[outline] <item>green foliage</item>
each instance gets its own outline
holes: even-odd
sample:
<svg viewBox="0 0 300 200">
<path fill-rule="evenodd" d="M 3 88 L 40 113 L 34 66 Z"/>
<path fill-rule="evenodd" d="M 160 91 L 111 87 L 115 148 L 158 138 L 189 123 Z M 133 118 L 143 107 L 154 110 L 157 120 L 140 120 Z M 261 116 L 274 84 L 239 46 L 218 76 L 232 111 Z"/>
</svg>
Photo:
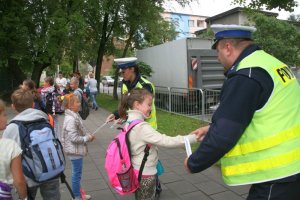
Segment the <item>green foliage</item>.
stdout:
<svg viewBox="0 0 300 200">
<path fill-rule="evenodd" d="M 153 71 L 150 65 L 147 64 L 143 62 L 138 62 L 139 70 L 142 76 L 147 77 L 151 77 L 153 72 Z"/>
<path fill-rule="evenodd" d="M 200 33 L 202 34 L 197 35 L 197 37 L 205 39 L 213 39 L 214 37 L 214 33 L 210 27 L 208 28 L 207 28 L 206 32 Z"/>
<path fill-rule="evenodd" d="M 277 58 L 291 66 L 300 66 L 299 54 L 300 56 L 300 33 L 296 27 L 284 21 L 279 20 L 274 17 L 269 17 L 264 15 L 260 13 L 251 13 L 250 20 L 254 22 L 257 30 L 253 35 L 255 42 L 263 49 L 267 52 L 273 55 Z"/>
<path fill-rule="evenodd" d="M 297 1 L 293 0 L 254 0 L 250 1 L 250 2 L 246 0 L 233 0 L 233 2 L 237 4 L 244 5 L 249 2 L 249 4 L 247 6 L 251 8 L 258 9 L 259 9 L 265 6 L 269 10 L 277 8 L 280 10 L 282 9 L 288 11 L 293 11 L 293 7 L 294 8 L 299 5 L 298 4 Z"/>
</svg>

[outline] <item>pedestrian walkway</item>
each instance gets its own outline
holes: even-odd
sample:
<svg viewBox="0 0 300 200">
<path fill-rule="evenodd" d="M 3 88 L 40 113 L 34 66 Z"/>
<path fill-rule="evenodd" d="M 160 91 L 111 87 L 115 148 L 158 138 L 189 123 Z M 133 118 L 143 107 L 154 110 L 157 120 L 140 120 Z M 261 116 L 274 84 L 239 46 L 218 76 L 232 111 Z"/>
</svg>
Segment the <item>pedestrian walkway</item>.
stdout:
<svg viewBox="0 0 300 200">
<path fill-rule="evenodd" d="M 213 166 L 203 172 L 195 174 L 188 174 L 183 165 L 183 162 L 186 156 L 185 148 L 167 149 L 159 148 L 159 156 L 165 168 L 165 173 L 160 178 L 163 190 L 161 194 L 161 200 L 217 200 L 242 200 L 246 198 L 250 186 L 244 186 L 230 187 L 224 184 L 218 166 Z M 82 187 L 85 188 L 87 194 L 91 194 L 94 200 L 133 200 L 135 195 L 120 196 L 109 186 L 105 170 L 104 169 L 104 159 L 107 146 L 119 131 L 114 127 L 109 127 L 113 124 L 108 124 L 96 133 L 96 140 L 89 144 L 89 150 L 88 155 L 84 160 L 82 182 Z M 89 117 L 84 121 L 84 125 L 92 132 L 104 123 L 106 118 L 110 113 L 100 107 L 97 111 L 91 110 Z M 71 197 L 65 185 L 61 184 L 61 200 L 69 200 Z M 67 159 L 66 169 L 65 173 L 68 181 L 71 185 L 70 163 Z M 10 119 L 15 115 L 10 108 L 8 111 L 8 118 Z M 63 117 L 60 117 L 60 123 L 62 126 Z M 42 199 L 39 195 L 36 199 L 40 200 Z"/>
</svg>

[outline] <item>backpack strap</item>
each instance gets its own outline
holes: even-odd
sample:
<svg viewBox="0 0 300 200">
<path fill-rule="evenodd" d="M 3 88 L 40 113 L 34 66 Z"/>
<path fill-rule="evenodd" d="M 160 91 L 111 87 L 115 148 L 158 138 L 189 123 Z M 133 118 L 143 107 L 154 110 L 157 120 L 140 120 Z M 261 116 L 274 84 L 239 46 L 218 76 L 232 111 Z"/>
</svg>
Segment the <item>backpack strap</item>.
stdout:
<svg viewBox="0 0 300 200">
<path fill-rule="evenodd" d="M 145 147 L 144 151 L 144 155 L 139 171 L 138 177 L 138 181 L 140 182 L 142 175 L 143 170 L 146 162 L 147 160 L 148 155 L 149 157 L 149 152 L 152 145 L 151 144 L 147 144 Z M 130 157 L 131 158 L 130 144 L 129 137 L 129 133 L 132 129 L 133 127 L 142 122 L 142 120 L 133 120 L 129 125 L 127 128 L 126 133 L 126 139 L 127 147 L 129 147 L 128 149 Z"/>
<path fill-rule="evenodd" d="M 149 151 L 151 147 L 151 145 L 149 144 L 147 144 L 144 150 L 144 155 L 139 171 L 138 178 L 138 182 L 142 181 L 141 180 L 142 174 L 145 164 L 147 160 L 147 158 L 149 155 Z"/>
</svg>

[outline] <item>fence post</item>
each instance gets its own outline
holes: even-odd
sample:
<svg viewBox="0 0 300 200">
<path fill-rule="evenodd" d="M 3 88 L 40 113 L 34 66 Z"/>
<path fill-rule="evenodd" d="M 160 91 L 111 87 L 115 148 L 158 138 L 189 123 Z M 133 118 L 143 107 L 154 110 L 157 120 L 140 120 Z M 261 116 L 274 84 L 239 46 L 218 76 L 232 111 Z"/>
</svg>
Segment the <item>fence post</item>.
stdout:
<svg viewBox="0 0 300 200">
<path fill-rule="evenodd" d="M 204 121 L 205 111 L 205 91 L 204 93 L 202 89 L 200 89 L 202 99 L 201 100 L 202 107 L 201 110 L 202 121 Z"/>
<path fill-rule="evenodd" d="M 169 112 L 171 112 L 171 88 L 170 87 L 166 87 L 168 88 L 169 98 L 169 103 L 168 101 L 169 105 Z"/>
</svg>

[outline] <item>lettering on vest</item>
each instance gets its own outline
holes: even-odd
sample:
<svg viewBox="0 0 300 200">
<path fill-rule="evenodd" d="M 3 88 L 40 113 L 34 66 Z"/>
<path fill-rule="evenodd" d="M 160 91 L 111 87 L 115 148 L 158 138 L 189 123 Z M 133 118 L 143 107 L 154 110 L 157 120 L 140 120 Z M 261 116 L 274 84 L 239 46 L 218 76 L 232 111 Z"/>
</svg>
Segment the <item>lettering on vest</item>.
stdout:
<svg viewBox="0 0 300 200">
<path fill-rule="evenodd" d="M 279 76 L 282 83 L 285 85 L 289 84 L 291 81 L 295 80 L 295 76 L 292 72 L 289 67 L 285 66 L 279 66 L 281 67 L 277 67 L 274 69 L 276 73 L 275 74 Z"/>
</svg>

